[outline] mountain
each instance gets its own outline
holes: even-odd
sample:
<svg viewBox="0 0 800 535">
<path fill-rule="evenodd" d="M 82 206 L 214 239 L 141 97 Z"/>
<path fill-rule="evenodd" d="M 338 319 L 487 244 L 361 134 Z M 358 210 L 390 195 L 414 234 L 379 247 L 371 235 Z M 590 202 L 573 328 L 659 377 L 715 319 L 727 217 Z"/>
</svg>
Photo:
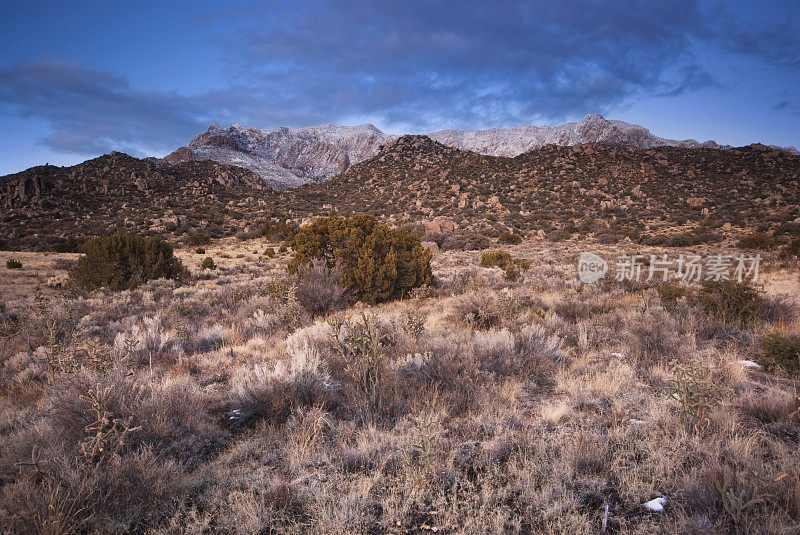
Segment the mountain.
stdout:
<svg viewBox="0 0 800 535">
<path fill-rule="evenodd" d="M 190 160 L 210 160 L 246 168 L 256 173 L 272 188 L 278 190 L 299 186 L 307 182 L 321 181 L 346 170 L 350 165 L 375 155 L 384 143 L 391 141 L 394 137 L 385 134 L 370 124 L 351 126 L 325 125 L 295 129 L 284 127 L 274 130 L 247 128 L 237 124 L 226 128 L 213 125 L 205 132 L 193 138 L 187 147 L 179 149 L 166 157 L 165 161 L 173 163 Z"/>
<path fill-rule="evenodd" d="M 114 152 L 70 167 L 39 166 L 17 173 L 0 177 L 0 204 L 3 216 L 0 220 L 0 240 L 24 248 L 46 248 L 63 242 L 70 237 L 83 237 L 120 231 L 135 232 L 184 232 L 204 228 L 224 217 L 237 201 L 258 207 L 273 194 L 256 174 L 246 169 L 207 161 L 195 161 L 170 164 L 149 159 L 138 159 L 119 152 Z M 230 234 L 242 226 L 239 222 L 232 220 Z"/>
<path fill-rule="evenodd" d="M 549 144 L 564 146 L 595 143 L 609 143 L 645 149 L 661 146 L 673 146 L 689 148 L 731 148 L 727 146 L 722 147 L 712 141 L 701 143 L 694 140 L 679 141 L 661 138 L 652 134 L 645 127 L 616 120 L 608 120 L 597 114 L 589 114 L 582 121 L 547 127 L 525 125 L 517 127 L 467 131 L 449 129 L 435 132 L 427 135 L 432 139 L 446 145 L 487 155 L 512 157 Z"/>
<path fill-rule="evenodd" d="M 266 223 L 299 225 L 316 216 L 367 212 L 396 224 L 411 224 L 422 234 L 446 247 L 470 247 L 506 230 L 561 239 L 576 234 L 613 242 L 629 238 L 640 243 L 686 245 L 711 242 L 757 230 L 780 236 L 800 235 L 800 155 L 758 144 L 725 150 L 671 146 L 636 148 L 621 144 L 600 143 L 565 146 L 551 144 L 511 157 L 486 155 L 447 146 L 428 137 L 407 135 L 388 141 L 376 155 L 349 166 L 343 172 L 323 182 L 311 182 L 276 194 L 257 174 L 243 168 L 206 161 L 165 162 L 113 153 L 70 167 L 43 166 L 0 178 L 0 242 L 19 249 L 59 249 L 67 240 L 118 231 L 156 233 L 171 238 L 240 236 L 244 238 L 262 235 Z"/>
<path fill-rule="evenodd" d="M 614 242 L 626 237 L 655 243 L 662 240 L 672 243 L 675 233 L 686 232 L 683 245 L 720 238 L 712 232 L 726 224 L 742 229 L 783 232 L 788 228 L 800 229 L 800 155 L 760 145 L 723 150 L 666 146 L 643 149 L 624 145 L 592 144 L 569 146 L 548 145 L 510 158 L 485 155 L 453 148 L 424 136 L 404 136 L 385 146 L 377 156 L 349 167 L 344 173 L 319 184 L 308 184 L 280 194 L 281 211 L 297 221 L 313 213 L 346 215 L 357 212 L 369 212 L 397 222 L 450 222 L 429 225 L 431 229 L 453 229 L 490 236 L 507 229 L 562 238 L 575 233 L 592 234 Z"/>
<path fill-rule="evenodd" d="M 276 130 L 263 130 L 235 125 L 223 129 L 214 124 L 205 132 L 193 138 L 187 147 L 183 147 L 164 158 L 169 162 L 193 160 L 210 160 L 247 168 L 259 175 L 272 189 L 281 190 L 298 186 L 308 182 L 321 182 L 378 153 L 382 145 L 395 140 L 397 136 L 385 134 L 369 123 L 356 126 L 327 125 L 294 129 L 283 127 Z M 661 146 L 724 148 L 711 141 L 700 143 L 693 140 L 675 141 L 654 136 L 644 127 L 614 120 L 608 120 L 597 114 L 588 115 L 581 121 L 552 127 L 526 126 L 469 131 L 455 130 L 443 130 L 427 134 L 430 138 L 445 145 L 486 155 L 512 157 L 549 144 L 564 146 L 592 143 L 610 143 L 645 149 Z"/>
</svg>

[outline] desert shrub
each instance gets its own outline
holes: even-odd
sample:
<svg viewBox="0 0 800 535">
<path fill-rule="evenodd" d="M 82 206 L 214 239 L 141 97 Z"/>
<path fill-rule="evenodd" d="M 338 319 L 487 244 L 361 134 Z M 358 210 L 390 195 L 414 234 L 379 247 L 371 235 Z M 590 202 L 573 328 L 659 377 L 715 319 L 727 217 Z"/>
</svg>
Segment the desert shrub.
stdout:
<svg viewBox="0 0 800 535">
<path fill-rule="evenodd" d="M 498 238 L 498 242 L 502 244 L 518 244 L 522 242 L 522 237 L 517 233 L 507 231 L 502 233 Z"/>
<path fill-rule="evenodd" d="M 307 343 L 299 345 L 287 345 L 287 352 L 291 359 L 288 367 L 281 361 L 271 370 L 261 366 L 255 367 L 229 401 L 229 423 L 232 429 L 239 429 L 250 425 L 256 421 L 263 420 L 274 425 L 284 424 L 295 409 L 315 407 L 320 407 L 327 410 L 335 408 L 339 400 L 338 391 L 339 385 L 332 380 L 324 368 L 317 351 Z"/>
<path fill-rule="evenodd" d="M 483 254 L 481 258 L 480 265 L 483 267 L 498 267 L 503 269 L 506 279 L 512 281 L 517 279 L 521 270 L 525 270 L 530 268 L 530 262 L 526 260 L 513 258 L 508 252 L 501 250 L 488 252 Z"/>
<path fill-rule="evenodd" d="M 472 291 L 455 298 L 452 305 L 452 311 L 453 319 L 469 326 L 473 328 L 485 330 L 500 325 L 503 319 L 496 294 L 484 291 L 478 292 Z"/>
<path fill-rule="evenodd" d="M 262 225 L 260 229 L 261 235 L 272 241 L 282 241 L 286 240 L 291 241 L 294 237 L 297 231 L 297 227 L 283 222 L 267 222 Z"/>
<path fill-rule="evenodd" d="M 455 236 L 446 236 L 439 245 L 444 250 L 481 250 L 489 248 L 492 244 L 490 239 L 486 235 L 477 233 L 466 233 Z"/>
<path fill-rule="evenodd" d="M 346 303 L 345 291 L 339 283 L 343 275 L 342 266 L 337 264 L 333 268 L 329 268 L 323 259 L 315 258 L 310 263 L 299 266 L 297 272 L 292 281 L 295 287 L 295 297 L 304 308 L 313 316 L 325 315 L 343 307 Z"/>
<path fill-rule="evenodd" d="M 77 253 L 81 251 L 84 242 L 78 239 L 73 236 L 69 236 L 63 239 L 59 239 L 53 244 L 52 248 L 54 252 L 63 253 Z"/>
<path fill-rule="evenodd" d="M 792 375 L 800 374 L 800 336 L 796 335 L 786 336 L 776 332 L 766 334 L 762 339 L 761 346 L 767 363 L 770 368 L 780 368 L 785 370 Z"/>
<path fill-rule="evenodd" d="M 646 245 L 656 246 L 677 247 L 685 247 L 699 245 L 705 243 L 716 243 L 722 240 L 722 237 L 713 232 L 706 232 L 704 231 L 699 233 L 695 232 L 684 232 L 670 235 L 658 234 L 653 235 L 643 240 Z"/>
<path fill-rule="evenodd" d="M 360 300 L 370 303 L 381 302 L 404 297 L 412 289 L 426 284 L 430 285 L 434 283 L 430 264 L 431 252 L 422 247 L 419 237 L 404 229 L 393 229 L 377 221 L 373 216 L 361 214 L 346 219 L 335 217 L 321 219 L 300 229 L 291 244 L 295 253 L 288 266 L 290 273 L 297 273 L 299 267 L 310 262 L 315 258 L 322 259 L 330 269 L 339 263 L 344 271 L 339 283 Z"/>
<path fill-rule="evenodd" d="M 744 249 L 770 250 L 774 245 L 774 241 L 772 237 L 767 234 L 761 233 L 754 233 L 744 237 L 737 243 L 737 247 Z"/>
<path fill-rule="evenodd" d="M 124 533 L 149 531 L 183 499 L 187 488 L 185 476 L 196 464 L 221 445 L 226 433 L 215 423 L 219 420 L 210 414 L 200 391 L 188 385 L 153 385 L 150 381 L 136 382 L 121 369 L 109 375 L 99 375 L 83 370 L 76 374 L 61 378 L 48 395 L 46 417 L 21 427 L 10 436 L 4 436 L 4 450 L 0 464 L 3 475 L 1 525 L 12 533 Z"/>
<path fill-rule="evenodd" d="M 188 235 L 185 239 L 185 243 L 190 246 L 199 246 L 208 245 L 211 241 L 210 236 L 206 233 L 201 231 Z"/>
<path fill-rule="evenodd" d="M 783 248 L 780 253 L 780 259 L 796 259 L 800 258 L 800 239 L 794 239 Z"/>
<path fill-rule="evenodd" d="M 797 402 L 800 401 L 795 396 L 779 390 L 771 390 L 766 392 L 750 393 L 744 396 L 739 400 L 737 405 L 742 414 L 764 423 L 770 423 L 779 422 L 790 418 L 797 409 Z"/>
<path fill-rule="evenodd" d="M 201 265 L 201 269 L 207 270 L 212 270 L 216 269 L 216 266 L 214 261 L 212 257 L 206 257 L 202 260 Z"/>
<path fill-rule="evenodd" d="M 670 382 L 670 396 L 679 402 L 682 418 L 695 431 L 707 431 L 712 427 L 711 415 L 715 407 L 719 405 L 727 392 L 720 378 L 715 378 L 711 369 L 707 366 L 700 364 L 694 364 L 680 365 L 676 364 L 673 368 L 673 378 Z"/>
<path fill-rule="evenodd" d="M 195 249 L 195 253 L 201 255 L 206 253 L 206 251 L 204 248 L 200 247 L 199 247 Z"/>
<path fill-rule="evenodd" d="M 18 260 L 14 259 L 8 259 L 6 263 L 6 267 L 9 269 L 21 269 L 22 265 Z"/>
<path fill-rule="evenodd" d="M 703 310 L 708 316 L 716 318 L 725 323 L 745 325 L 755 323 L 763 317 L 765 304 L 764 298 L 753 286 L 746 282 L 741 283 L 729 280 L 714 281 L 710 280 L 704 280 L 697 295 L 697 299 Z"/>
<path fill-rule="evenodd" d="M 669 281 L 658 286 L 658 291 L 662 304 L 668 307 L 673 307 L 683 297 L 688 296 L 688 290 L 680 285 L 677 281 Z"/>
<path fill-rule="evenodd" d="M 89 290 L 106 286 L 111 290 L 132 289 L 151 279 L 165 278 L 179 280 L 185 278 L 186 272 L 184 265 L 174 256 L 172 246 L 158 237 L 145 237 L 134 235 L 117 234 L 109 236 L 94 238 L 84 245 L 84 254 L 78 260 L 76 267 L 70 273 L 70 278 L 77 286 Z"/>
<path fill-rule="evenodd" d="M 564 363 L 564 357 L 562 353 L 561 342 L 558 336 L 552 335 L 548 336 L 545 330 L 541 325 L 533 324 L 524 326 L 516 336 L 515 346 L 518 354 L 527 361 L 535 360 L 538 361 L 549 361 L 557 363 Z"/>
<path fill-rule="evenodd" d="M 268 258 L 274 258 L 276 254 L 275 249 L 274 247 L 268 247 L 263 251 L 262 255 Z"/>
<path fill-rule="evenodd" d="M 376 316 L 362 313 L 360 321 L 337 317 L 332 317 L 328 321 L 331 331 L 330 337 L 335 352 L 344 364 L 345 369 L 355 387 L 356 395 L 352 401 L 354 405 L 359 405 L 365 418 L 384 413 L 390 403 L 386 395 L 387 386 L 390 381 L 388 369 L 383 347 L 383 334 L 379 326 Z"/>
</svg>

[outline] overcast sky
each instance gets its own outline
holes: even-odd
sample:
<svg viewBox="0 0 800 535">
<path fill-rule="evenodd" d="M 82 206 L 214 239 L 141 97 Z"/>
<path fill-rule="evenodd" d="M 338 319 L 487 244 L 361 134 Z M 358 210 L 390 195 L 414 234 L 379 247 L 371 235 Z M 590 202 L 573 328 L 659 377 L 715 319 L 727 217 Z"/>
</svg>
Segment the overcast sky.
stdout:
<svg viewBox="0 0 800 535">
<path fill-rule="evenodd" d="M 661 137 L 707 139 L 738 146 L 754 142 L 800 146 L 800 1 L 560 1 L 354 2 L 136 1 L 0 2 L 0 175 L 47 162 L 66 166 L 116 149 L 136 156 L 163 155 L 184 144 L 212 123 L 265 127 L 371 123 L 390 133 L 422 133 L 445 128 L 473 129 L 527 124 L 550 125 L 580 119 L 589 112 L 640 124 Z"/>
</svg>

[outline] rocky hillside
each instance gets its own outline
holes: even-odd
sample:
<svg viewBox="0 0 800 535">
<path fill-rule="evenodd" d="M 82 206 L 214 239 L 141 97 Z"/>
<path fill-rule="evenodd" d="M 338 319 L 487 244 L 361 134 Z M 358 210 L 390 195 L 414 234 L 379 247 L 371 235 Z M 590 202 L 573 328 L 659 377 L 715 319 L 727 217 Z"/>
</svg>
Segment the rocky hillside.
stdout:
<svg viewBox="0 0 800 535">
<path fill-rule="evenodd" d="M 692 228 L 698 236 L 728 229 L 775 229 L 782 224 L 800 222 L 800 155 L 759 145 L 723 150 L 706 148 L 662 147 L 642 149 L 604 144 L 565 146 L 550 145 L 510 158 L 489 156 L 452 148 L 422 136 L 402 136 L 375 157 L 349 168 L 345 173 L 321 184 L 310 184 L 284 193 L 281 200 L 288 214 L 298 218 L 322 206 L 329 213 L 371 212 L 394 220 L 414 222 L 444 220 L 461 229 L 496 234 L 505 229 L 539 233 L 553 237 L 592 233 L 613 240 L 629 237 L 635 240 L 674 236 L 682 228 Z"/>
<path fill-rule="evenodd" d="M 626 240 L 683 245 L 737 237 L 752 231 L 799 234 L 800 226 L 800 155 L 760 145 L 725 150 L 665 146 L 645 149 L 609 144 L 562 146 L 548 145 L 511 158 L 485 155 L 450 147 L 423 136 L 404 136 L 387 144 L 377 155 L 352 166 L 326 182 L 308 184 L 278 193 L 266 187 L 260 178 L 248 170 L 207 161 L 190 161 L 171 164 L 114 153 L 68 168 L 45 166 L 0 178 L 0 240 L 19 248 L 51 248 L 71 236 L 79 238 L 116 231 L 151 232 L 182 240 L 198 234 L 213 237 L 258 235 L 265 223 L 304 222 L 317 215 L 369 212 L 392 222 L 413 224 L 437 242 L 461 236 L 493 237 L 507 230 L 556 239 L 592 235 L 604 241 Z"/>
<path fill-rule="evenodd" d="M 213 124 L 208 130 L 192 139 L 188 146 L 177 150 L 165 158 L 169 163 L 191 160 L 209 160 L 246 168 L 256 173 L 273 189 L 280 190 L 298 186 L 307 182 L 321 181 L 344 171 L 351 165 L 377 154 L 382 144 L 395 139 L 371 125 L 367 124 L 352 127 L 331 125 L 293 129 L 284 126 L 276 130 L 263 130 L 235 125 L 223 129 Z"/>
<path fill-rule="evenodd" d="M 187 147 L 182 147 L 165 158 L 169 162 L 193 160 L 210 160 L 247 168 L 259 175 L 271 187 L 277 190 L 295 187 L 308 182 L 320 182 L 344 171 L 349 167 L 377 154 L 383 144 L 396 140 L 396 136 L 385 134 L 371 124 L 355 126 L 328 125 L 295 129 L 284 127 L 274 130 L 262 130 L 235 125 L 225 128 L 213 125 L 205 132 L 195 137 Z M 595 143 L 613 144 L 645 149 L 663 146 L 691 148 L 724 148 L 711 141 L 701 143 L 694 140 L 676 141 L 655 136 L 642 126 L 606 119 L 599 115 L 588 115 L 581 121 L 551 127 L 531 126 L 468 131 L 444 130 L 427 134 L 430 138 L 445 145 L 486 155 L 512 157 L 549 144 L 564 146 Z"/>
<path fill-rule="evenodd" d="M 2 211 L 0 222 L 0 241 L 23 248 L 49 247 L 64 242 L 67 238 L 121 231 L 163 233 L 169 231 L 185 232 L 207 227 L 213 220 L 223 217 L 231 199 L 244 199 L 257 206 L 272 194 L 259 177 L 249 170 L 208 161 L 192 161 L 171 165 L 147 159 L 137 159 L 122 153 L 114 152 L 71 167 L 41 166 L 0 178 L 0 204 Z M 238 222 L 231 220 L 228 224 L 234 229 Z"/>
</svg>

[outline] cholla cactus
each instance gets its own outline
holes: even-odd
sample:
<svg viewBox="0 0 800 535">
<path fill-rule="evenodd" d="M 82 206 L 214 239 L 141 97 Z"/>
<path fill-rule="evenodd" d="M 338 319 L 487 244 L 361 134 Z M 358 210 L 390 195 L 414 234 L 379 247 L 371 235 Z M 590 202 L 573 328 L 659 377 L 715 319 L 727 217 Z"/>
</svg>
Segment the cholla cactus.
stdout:
<svg viewBox="0 0 800 535">
<path fill-rule="evenodd" d="M 101 461 L 109 452 L 118 452 L 125 446 L 125 442 L 129 434 L 140 430 L 142 427 L 131 427 L 131 417 L 124 419 L 115 418 L 113 413 L 108 410 L 108 403 L 111 395 L 112 387 L 101 388 L 99 385 L 88 392 L 88 397 L 91 402 L 94 419 L 92 423 L 88 424 L 85 428 L 87 435 L 80 445 L 81 452 L 88 461 L 93 462 Z"/>
<path fill-rule="evenodd" d="M 331 331 L 330 335 L 335 350 L 346 363 L 347 370 L 353 379 L 358 390 L 366 396 L 366 401 L 370 409 L 375 412 L 380 412 L 384 404 L 381 398 L 382 379 L 385 372 L 384 356 L 381 350 L 381 340 L 382 336 L 377 325 L 377 317 L 362 311 L 361 322 L 353 321 L 349 318 L 333 317 L 328 320 Z"/>
</svg>

